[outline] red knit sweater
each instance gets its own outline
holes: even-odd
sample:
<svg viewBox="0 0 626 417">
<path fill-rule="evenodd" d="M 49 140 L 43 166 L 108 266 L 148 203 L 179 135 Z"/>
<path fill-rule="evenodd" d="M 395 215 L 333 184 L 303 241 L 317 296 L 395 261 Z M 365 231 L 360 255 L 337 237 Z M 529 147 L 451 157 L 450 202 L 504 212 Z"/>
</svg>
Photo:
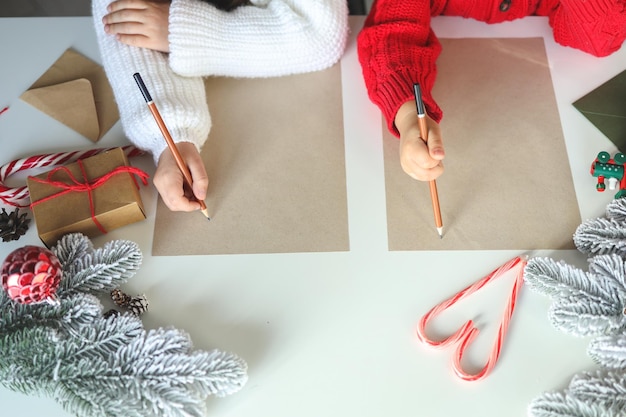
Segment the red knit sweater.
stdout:
<svg viewBox="0 0 626 417">
<path fill-rule="evenodd" d="M 495 23 L 512 20 L 531 15 L 548 16 L 557 43 L 580 49 L 596 56 L 607 56 L 620 48 L 626 36 L 626 0 L 375 0 L 364 26 L 358 36 L 358 53 L 370 99 L 381 109 L 391 132 L 398 134 L 393 122 L 399 107 L 405 102 L 413 99 L 413 84 L 419 82 L 428 114 L 439 123 L 443 113 L 430 94 L 436 78 L 435 62 L 441 50 L 440 43 L 430 27 L 431 16 L 444 15 L 472 18 L 489 23 Z"/>
</svg>

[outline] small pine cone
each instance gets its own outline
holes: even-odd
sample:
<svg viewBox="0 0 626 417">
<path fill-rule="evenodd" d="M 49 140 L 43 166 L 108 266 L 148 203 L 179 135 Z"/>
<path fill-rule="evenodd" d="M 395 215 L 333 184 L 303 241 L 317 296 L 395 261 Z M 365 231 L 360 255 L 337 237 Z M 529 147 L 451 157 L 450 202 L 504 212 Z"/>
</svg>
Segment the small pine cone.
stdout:
<svg viewBox="0 0 626 417">
<path fill-rule="evenodd" d="M 3 242 L 9 242 L 7 241 L 17 240 L 26 233 L 31 219 L 27 218 L 27 213 L 19 214 L 19 208 L 16 208 L 12 213 L 7 213 L 3 207 L 0 216 L 0 236 Z"/>
<path fill-rule="evenodd" d="M 132 298 L 128 295 L 118 289 L 115 289 L 111 291 L 111 297 L 113 301 L 117 306 L 121 307 L 128 308 L 130 302 Z"/>
<path fill-rule="evenodd" d="M 111 309 L 107 311 L 103 314 L 103 316 L 106 320 L 107 319 L 111 317 L 115 317 L 119 316 L 120 312 L 114 309 Z"/>
<path fill-rule="evenodd" d="M 140 296 L 136 296 L 131 298 L 131 299 L 126 307 L 134 314 L 138 316 L 144 314 L 148 309 L 148 303 L 147 299 L 144 294 Z"/>
</svg>

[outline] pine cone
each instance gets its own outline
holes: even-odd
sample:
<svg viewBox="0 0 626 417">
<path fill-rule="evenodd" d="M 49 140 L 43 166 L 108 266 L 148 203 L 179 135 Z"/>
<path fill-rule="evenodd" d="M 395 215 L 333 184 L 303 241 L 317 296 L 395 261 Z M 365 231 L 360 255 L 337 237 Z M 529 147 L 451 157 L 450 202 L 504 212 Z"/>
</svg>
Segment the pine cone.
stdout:
<svg viewBox="0 0 626 417">
<path fill-rule="evenodd" d="M 104 313 L 103 316 L 106 320 L 107 319 L 111 317 L 115 317 L 119 316 L 120 312 L 114 309 L 110 309 Z"/>
<path fill-rule="evenodd" d="M 113 301 L 117 306 L 127 308 L 131 299 L 131 297 L 123 292 L 119 289 L 115 289 L 111 291 L 111 297 Z"/>
<path fill-rule="evenodd" d="M 12 213 L 7 213 L 3 207 L 0 216 L 0 236 L 3 242 L 9 242 L 7 241 L 17 240 L 27 232 L 30 219 L 26 217 L 28 213 L 19 214 L 19 208 L 16 208 Z"/>
<path fill-rule="evenodd" d="M 148 308 L 148 302 L 145 295 L 138 296 L 132 297 L 127 306 L 128 309 L 134 314 L 138 316 L 146 312 Z"/>
<path fill-rule="evenodd" d="M 114 289 L 111 293 L 111 297 L 113 301 L 117 306 L 125 308 L 129 310 L 134 314 L 138 316 L 146 312 L 148 308 L 148 302 L 145 295 L 138 296 L 132 297 L 126 294 L 119 289 Z"/>
</svg>

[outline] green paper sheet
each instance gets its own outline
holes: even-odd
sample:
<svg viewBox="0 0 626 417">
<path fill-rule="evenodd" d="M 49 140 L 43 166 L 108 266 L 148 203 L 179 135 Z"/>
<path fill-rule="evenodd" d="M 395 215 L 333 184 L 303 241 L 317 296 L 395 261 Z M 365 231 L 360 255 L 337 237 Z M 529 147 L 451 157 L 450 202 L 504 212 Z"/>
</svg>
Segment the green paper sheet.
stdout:
<svg viewBox="0 0 626 417">
<path fill-rule="evenodd" d="M 626 152 L 626 70 L 625 70 L 573 103 L 574 107 L 579 111 L 612 142 L 615 144 L 620 151 Z"/>
</svg>

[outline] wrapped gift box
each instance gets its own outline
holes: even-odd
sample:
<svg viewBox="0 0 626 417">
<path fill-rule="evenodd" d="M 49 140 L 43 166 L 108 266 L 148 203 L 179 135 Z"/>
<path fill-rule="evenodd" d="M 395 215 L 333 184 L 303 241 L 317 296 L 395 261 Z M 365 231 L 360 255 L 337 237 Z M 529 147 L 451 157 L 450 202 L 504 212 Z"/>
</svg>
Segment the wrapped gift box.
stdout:
<svg viewBox="0 0 626 417">
<path fill-rule="evenodd" d="M 43 243 L 49 247 L 65 234 L 79 232 L 91 237 L 102 234 L 125 225 L 145 219 L 145 214 L 139 190 L 139 181 L 134 174 L 140 175 L 144 183 L 147 176 L 143 171 L 130 167 L 126 156 L 121 148 L 116 148 L 27 179 L 32 209 L 39 236 Z"/>
</svg>

